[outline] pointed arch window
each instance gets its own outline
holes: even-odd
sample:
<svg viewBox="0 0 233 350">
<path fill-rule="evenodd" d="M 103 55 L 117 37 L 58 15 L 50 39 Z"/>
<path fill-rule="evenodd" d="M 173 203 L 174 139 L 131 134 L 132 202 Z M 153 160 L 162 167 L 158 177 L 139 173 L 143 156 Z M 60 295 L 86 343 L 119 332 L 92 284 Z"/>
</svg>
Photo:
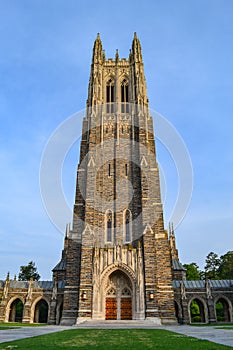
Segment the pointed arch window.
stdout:
<svg viewBox="0 0 233 350">
<path fill-rule="evenodd" d="M 124 214 L 124 226 L 125 242 L 127 243 L 131 242 L 132 238 L 132 221 L 131 219 L 132 215 L 129 209 L 127 209 Z"/>
<path fill-rule="evenodd" d="M 128 164 L 125 164 L 125 176 L 128 176 Z"/>
<path fill-rule="evenodd" d="M 106 216 L 106 242 L 112 242 L 113 240 L 113 218 L 112 211 L 108 210 L 110 211 L 107 211 Z"/>
<path fill-rule="evenodd" d="M 121 112 L 124 113 L 129 113 L 129 96 L 128 81 L 125 79 L 124 79 L 121 84 Z"/>
<path fill-rule="evenodd" d="M 113 79 L 109 79 L 106 85 L 106 99 L 107 107 L 106 109 L 107 113 L 112 113 L 114 112 L 114 108 L 115 94 L 114 83 Z"/>
</svg>

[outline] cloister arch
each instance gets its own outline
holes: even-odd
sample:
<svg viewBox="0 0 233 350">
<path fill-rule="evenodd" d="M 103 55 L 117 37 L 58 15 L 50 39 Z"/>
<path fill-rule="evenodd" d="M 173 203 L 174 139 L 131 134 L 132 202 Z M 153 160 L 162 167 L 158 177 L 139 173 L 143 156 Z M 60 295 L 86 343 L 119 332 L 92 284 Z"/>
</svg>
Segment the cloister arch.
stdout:
<svg viewBox="0 0 233 350">
<path fill-rule="evenodd" d="M 9 304 L 8 315 L 8 321 L 11 322 L 17 322 L 21 323 L 23 318 L 23 313 L 24 305 L 22 299 L 18 297 L 15 298 L 10 300 Z"/>
<path fill-rule="evenodd" d="M 48 319 L 49 311 L 49 306 L 50 304 L 47 298 L 41 296 L 34 300 L 34 301 L 31 308 L 31 318 L 30 323 L 34 323 L 32 322 L 39 323 L 47 323 Z M 38 321 L 43 321 L 41 322 Z"/>
<path fill-rule="evenodd" d="M 190 301 L 189 306 L 189 311 L 190 319 L 190 323 L 207 323 L 208 321 L 208 312 L 206 304 L 201 298 L 194 298 Z"/>
<path fill-rule="evenodd" d="M 34 322 L 37 323 L 47 323 L 48 321 L 48 304 L 46 300 L 44 299 L 42 299 L 38 301 L 35 306 L 34 317 Z"/>
<path fill-rule="evenodd" d="M 231 314 L 232 312 L 232 306 L 230 301 L 226 298 L 222 296 L 215 300 L 215 310 L 216 318 L 217 322 L 231 322 L 232 320 Z"/>
</svg>

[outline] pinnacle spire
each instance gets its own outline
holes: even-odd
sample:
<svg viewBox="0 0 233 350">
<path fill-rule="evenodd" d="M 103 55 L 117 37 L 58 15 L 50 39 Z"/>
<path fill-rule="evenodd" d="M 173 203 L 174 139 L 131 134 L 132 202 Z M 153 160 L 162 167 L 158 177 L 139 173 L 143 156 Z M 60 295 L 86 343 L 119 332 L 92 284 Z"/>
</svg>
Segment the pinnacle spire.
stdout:
<svg viewBox="0 0 233 350">
<path fill-rule="evenodd" d="M 115 61 L 118 62 L 119 58 L 119 56 L 118 49 L 116 49 L 115 57 Z"/>
<path fill-rule="evenodd" d="M 100 33 L 97 33 L 97 37 L 94 43 L 93 52 L 92 63 L 101 63 L 104 57 L 104 54 L 102 46 L 102 42 L 100 37 Z"/>
<path fill-rule="evenodd" d="M 172 259 L 178 259 L 178 250 L 176 248 L 176 240 L 175 236 L 173 223 L 169 223 L 169 239 L 171 251 Z"/>
<path fill-rule="evenodd" d="M 66 229 L 65 236 L 65 240 L 68 236 L 69 232 L 69 224 L 66 224 Z"/>
<path fill-rule="evenodd" d="M 134 61 L 137 62 L 142 62 L 142 56 L 141 45 L 137 35 L 135 31 L 134 33 L 134 36 L 132 44 L 132 52 L 134 57 Z"/>
</svg>

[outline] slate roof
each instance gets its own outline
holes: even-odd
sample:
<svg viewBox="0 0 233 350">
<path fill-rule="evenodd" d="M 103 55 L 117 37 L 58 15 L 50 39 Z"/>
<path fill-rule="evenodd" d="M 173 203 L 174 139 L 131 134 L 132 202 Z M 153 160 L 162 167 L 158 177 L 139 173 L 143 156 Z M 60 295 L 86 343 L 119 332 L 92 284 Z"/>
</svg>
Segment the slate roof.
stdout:
<svg viewBox="0 0 233 350">
<path fill-rule="evenodd" d="M 28 289 L 29 281 L 20 281 L 10 280 L 10 284 L 9 286 L 10 288 L 21 289 Z M 53 287 L 53 281 L 36 281 L 34 282 L 34 286 L 33 288 L 49 289 L 52 289 Z M 64 288 L 65 286 L 65 281 L 59 281 L 58 284 L 58 288 Z M 1 280 L 0 281 L 0 287 L 3 288 L 5 283 L 5 281 Z"/>
<path fill-rule="evenodd" d="M 233 280 L 209 280 L 210 284 L 211 287 L 214 288 L 228 288 L 233 287 Z"/>
<path fill-rule="evenodd" d="M 172 262 L 172 268 L 175 270 L 181 270 L 186 271 L 186 270 L 180 262 L 179 260 L 173 259 Z"/>
<path fill-rule="evenodd" d="M 66 268 L 66 259 L 64 258 L 62 258 L 58 264 L 54 267 L 52 271 L 63 270 L 67 269 Z"/>
<path fill-rule="evenodd" d="M 186 289 L 192 289 L 205 288 L 206 284 L 205 280 L 200 280 L 186 281 L 188 280 L 181 281 L 177 280 L 173 280 L 173 287 L 176 288 L 180 288 L 181 283 L 183 282 Z M 210 286 L 212 288 L 232 288 L 233 286 L 233 280 L 209 280 Z"/>
<path fill-rule="evenodd" d="M 35 281 L 34 284 L 34 288 L 48 289 L 52 289 L 53 287 L 53 281 Z"/>
<path fill-rule="evenodd" d="M 10 282 L 9 287 L 11 288 L 26 289 L 28 288 L 29 282 L 30 281 L 20 281 L 10 280 Z"/>
</svg>

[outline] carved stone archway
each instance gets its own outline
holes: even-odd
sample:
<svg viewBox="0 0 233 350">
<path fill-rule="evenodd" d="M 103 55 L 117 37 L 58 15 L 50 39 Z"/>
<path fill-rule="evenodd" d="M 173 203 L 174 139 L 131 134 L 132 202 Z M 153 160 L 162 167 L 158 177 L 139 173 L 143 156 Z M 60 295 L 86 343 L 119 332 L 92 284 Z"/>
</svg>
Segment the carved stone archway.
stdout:
<svg viewBox="0 0 233 350">
<path fill-rule="evenodd" d="M 39 315 L 37 315 L 35 314 L 39 311 L 35 310 L 37 309 L 37 307 L 41 301 L 44 301 L 44 305 L 46 305 L 47 303 L 48 309 L 49 310 L 45 312 L 49 315 L 50 313 L 50 304 L 48 298 L 40 296 L 41 297 L 36 298 L 33 302 L 31 306 L 30 319 L 30 323 L 38 322 L 39 320 Z M 42 323 L 44 323 L 43 321 Z"/>
<path fill-rule="evenodd" d="M 24 305 L 21 299 L 20 298 L 16 298 L 11 304 L 10 306 L 9 317 L 9 322 L 17 322 L 21 323 L 23 319 L 23 313 Z"/>
<path fill-rule="evenodd" d="M 48 321 L 48 311 L 49 307 L 47 301 L 42 298 L 37 302 L 35 306 L 34 317 L 34 322 L 37 323 L 47 323 Z"/>
<path fill-rule="evenodd" d="M 93 319 L 106 319 L 106 297 L 115 297 L 111 292 L 111 286 L 113 287 L 112 291 L 113 294 L 115 288 L 116 294 L 116 298 L 120 298 L 117 311 L 118 312 L 117 317 L 119 319 L 123 317 L 126 319 L 145 319 L 144 298 L 144 293 L 143 276 L 137 270 L 138 276 L 135 273 L 129 266 L 121 263 L 117 263 L 108 266 L 102 273 L 102 274 L 93 279 L 93 293 L 92 316 Z M 119 282 L 114 282 L 119 285 L 118 290 L 116 290 L 113 280 L 118 278 L 115 276 L 119 276 Z M 122 307 L 126 311 L 119 311 Z M 114 303 L 118 303 L 116 299 Z M 126 315 L 122 317 L 122 313 Z"/>
<path fill-rule="evenodd" d="M 8 303 L 6 308 L 5 317 L 5 322 L 9 322 L 12 317 L 11 313 L 12 311 L 12 305 L 14 308 L 14 304 L 19 303 L 17 302 L 21 302 L 24 306 L 24 301 L 22 297 L 20 296 L 16 296 L 12 298 L 11 298 Z"/>
</svg>

